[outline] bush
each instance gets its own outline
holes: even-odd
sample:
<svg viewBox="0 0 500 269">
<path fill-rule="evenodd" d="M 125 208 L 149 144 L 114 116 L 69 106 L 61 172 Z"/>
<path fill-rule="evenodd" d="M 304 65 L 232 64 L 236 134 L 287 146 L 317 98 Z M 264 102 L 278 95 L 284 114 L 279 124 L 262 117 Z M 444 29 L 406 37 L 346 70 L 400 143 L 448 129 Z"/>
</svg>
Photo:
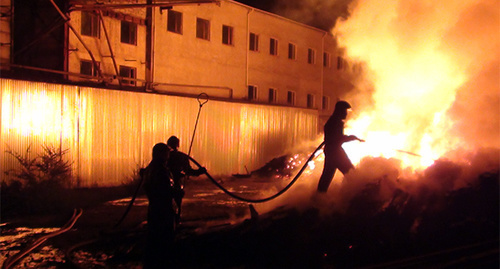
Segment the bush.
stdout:
<svg viewBox="0 0 500 269">
<path fill-rule="evenodd" d="M 42 148 L 42 153 L 32 157 L 31 150 L 29 146 L 23 154 L 8 150 L 6 152 L 17 160 L 20 168 L 4 171 L 5 175 L 11 176 L 13 179 L 9 181 L 2 181 L 2 216 L 7 216 L 49 212 L 66 208 L 67 194 L 66 190 L 71 181 L 71 168 L 72 162 L 65 160 L 65 156 L 69 150 L 64 150 L 50 146 L 44 145 Z"/>
</svg>

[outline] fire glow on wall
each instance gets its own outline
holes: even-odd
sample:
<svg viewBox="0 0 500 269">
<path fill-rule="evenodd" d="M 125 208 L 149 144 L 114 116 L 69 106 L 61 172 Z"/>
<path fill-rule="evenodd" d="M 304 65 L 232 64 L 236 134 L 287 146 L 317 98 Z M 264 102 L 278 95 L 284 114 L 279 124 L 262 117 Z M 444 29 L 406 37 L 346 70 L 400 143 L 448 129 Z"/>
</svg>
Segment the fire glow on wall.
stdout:
<svg viewBox="0 0 500 269">
<path fill-rule="evenodd" d="M 15 168 L 17 164 L 13 157 L 4 152 L 9 149 L 15 152 L 24 153 L 29 146 L 33 154 L 38 154 L 44 144 L 69 149 L 66 157 L 73 162 L 74 186 L 104 186 L 117 185 L 131 179 L 134 170 L 150 162 L 151 148 L 155 143 L 164 142 L 172 135 L 178 136 L 181 141 L 180 150 L 187 152 L 194 127 L 199 105 L 196 99 L 155 94 L 110 90 L 54 84 L 0 79 L 1 95 L 1 118 L 0 127 L 1 147 L 0 161 L 3 170 Z M 245 171 L 245 165 L 250 169 L 255 169 L 299 143 L 317 138 L 317 111 L 295 108 L 232 103 L 212 100 L 203 106 L 191 154 L 196 160 L 207 168 L 212 175 L 228 175 Z"/>
</svg>

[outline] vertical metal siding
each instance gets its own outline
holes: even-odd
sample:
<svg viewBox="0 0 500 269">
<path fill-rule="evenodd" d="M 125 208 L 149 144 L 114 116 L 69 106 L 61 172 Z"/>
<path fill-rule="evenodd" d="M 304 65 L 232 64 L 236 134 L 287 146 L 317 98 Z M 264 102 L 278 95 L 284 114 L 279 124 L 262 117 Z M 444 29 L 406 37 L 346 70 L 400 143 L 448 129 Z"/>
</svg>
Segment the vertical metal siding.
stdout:
<svg viewBox="0 0 500 269">
<path fill-rule="evenodd" d="M 106 186 L 117 185 L 129 180 L 136 168 L 147 165 L 151 158 L 151 149 L 157 142 L 165 142 L 173 134 L 181 139 L 180 151 L 188 152 L 199 106 L 197 99 L 145 93 L 141 93 L 5 79 L 0 79 L 0 120 L 0 162 L 3 171 L 17 167 L 17 160 L 4 152 L 9 149 L 23 154 L 29 145 L 34 155 L 40 153 L 42 146 L 47 145 L 69 149 L 67 156 L 73 163 L 74 186 Z M 256 169 L 298 143 L 316 138 L 317 122 L 317 115 L 316 111 L 294 108 L 232 103 L 211 100 L 202 108 L 191 155 L 202 164 L 214 175 L 229 175 L 233 173 L 245 172 L 245 165 L 250 170 Z M 6 179 L 2 172 L 2 180 Z"/>
</svg>

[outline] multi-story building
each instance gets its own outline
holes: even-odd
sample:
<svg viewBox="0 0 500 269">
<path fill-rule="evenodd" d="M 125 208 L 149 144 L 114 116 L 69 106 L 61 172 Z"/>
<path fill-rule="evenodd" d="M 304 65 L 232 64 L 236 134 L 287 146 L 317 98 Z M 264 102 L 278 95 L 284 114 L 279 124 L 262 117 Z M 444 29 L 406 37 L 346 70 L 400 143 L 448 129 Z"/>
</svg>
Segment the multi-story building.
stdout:
<svg viewBox="0 0 500 269">
<path fill-rule="evenodd" d="M 273 158 L 289 152 L 302 143 L 317 139 L 325 121 L 332 112 L 335 101 L 352 88 L 351 79 L 353 73 L 342 58 L 342 51 L 337 46 L 335 38 L 329 33 L 231 0 L 208 1 L 172 0 L 74 1 L 54 0 L 10 1 L 2 0 L 0 27 L 1 46 L 0 53 L 0 124 L 1 152 L 7 145 L 17 152 L 52 144 L 69 151 L 76 186 L 86 186 L 119 184 L 137 164 L 144 164 L 150 157 L 150 147 L 174 134 L 180 137 L 182 149 L 186 151 L 195 145 L 191 154 L 214 174 L 225 175 L 259 168 Z M 202 114 L 198 131 L 194 136 L 201 106 L 193 99 L 205 92 L 212 101 Z M 5 169 L 16 167 L 15 159 L 0 154 L 0 162 Z"/>
<path fill-rule="evenodd" d="M 73 81 L 94 82 L 124 89 L 155 91 L 176 95 L 196 96 L 203 91 L 213 98 L 315 109 L 323 119 L 331 113 L 333 104 L 342 94 L 351 89 L 350 75 L 334 37 L 328 32 L 299 23 L 231 0 L 193 1 L 105 1 L 101 2 L 85 1 L 32 1 L 29 6 L 23 1 L 13 0 L 14 12 L 10 12 L 7 5 L 3 5 L 2 28 L 9 24 L 9 14 L 24 18 L 12 25 L 11 42 L 2 42 L 2 68 L 36 67 L 60 71 L 56 77 Z M 8 37 L 6 29 L 1 35 Z M 42 78 L 47 78 L 47 73 L 43 72 Z M 10 47 L 11 56 L 5 51 Z"/>
</svg>

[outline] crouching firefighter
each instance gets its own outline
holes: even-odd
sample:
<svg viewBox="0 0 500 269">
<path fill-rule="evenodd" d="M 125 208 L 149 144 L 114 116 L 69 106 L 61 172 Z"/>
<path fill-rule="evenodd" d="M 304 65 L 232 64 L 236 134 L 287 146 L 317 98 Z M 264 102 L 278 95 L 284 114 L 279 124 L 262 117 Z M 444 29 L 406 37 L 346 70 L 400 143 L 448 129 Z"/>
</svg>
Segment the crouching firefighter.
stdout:
<svg viewBox="0 0 500 269">
<path fill-rule="evenodd" d="M 182 200 L 185 194 L 184 187 L 184 181 L 186 177 L 193 176 L 198 176 L 207 172 L 205 168 L 203 167 L 199 169 L 193 169 L 190 164 L 189 157 L 188 155 L 178 150 L 180 141 L 176 136 L 172 136 L 168 139 L 167 144 L 171 149 L 170 155 L 167 164 L 170 171 L 172 175 L 173 180 L 174 196 L 174 200 L 177 207 L 177 211 L 175 216 L 175 220 L 178 225 L 180 223 L 181 211 Z"/>
</svg>

